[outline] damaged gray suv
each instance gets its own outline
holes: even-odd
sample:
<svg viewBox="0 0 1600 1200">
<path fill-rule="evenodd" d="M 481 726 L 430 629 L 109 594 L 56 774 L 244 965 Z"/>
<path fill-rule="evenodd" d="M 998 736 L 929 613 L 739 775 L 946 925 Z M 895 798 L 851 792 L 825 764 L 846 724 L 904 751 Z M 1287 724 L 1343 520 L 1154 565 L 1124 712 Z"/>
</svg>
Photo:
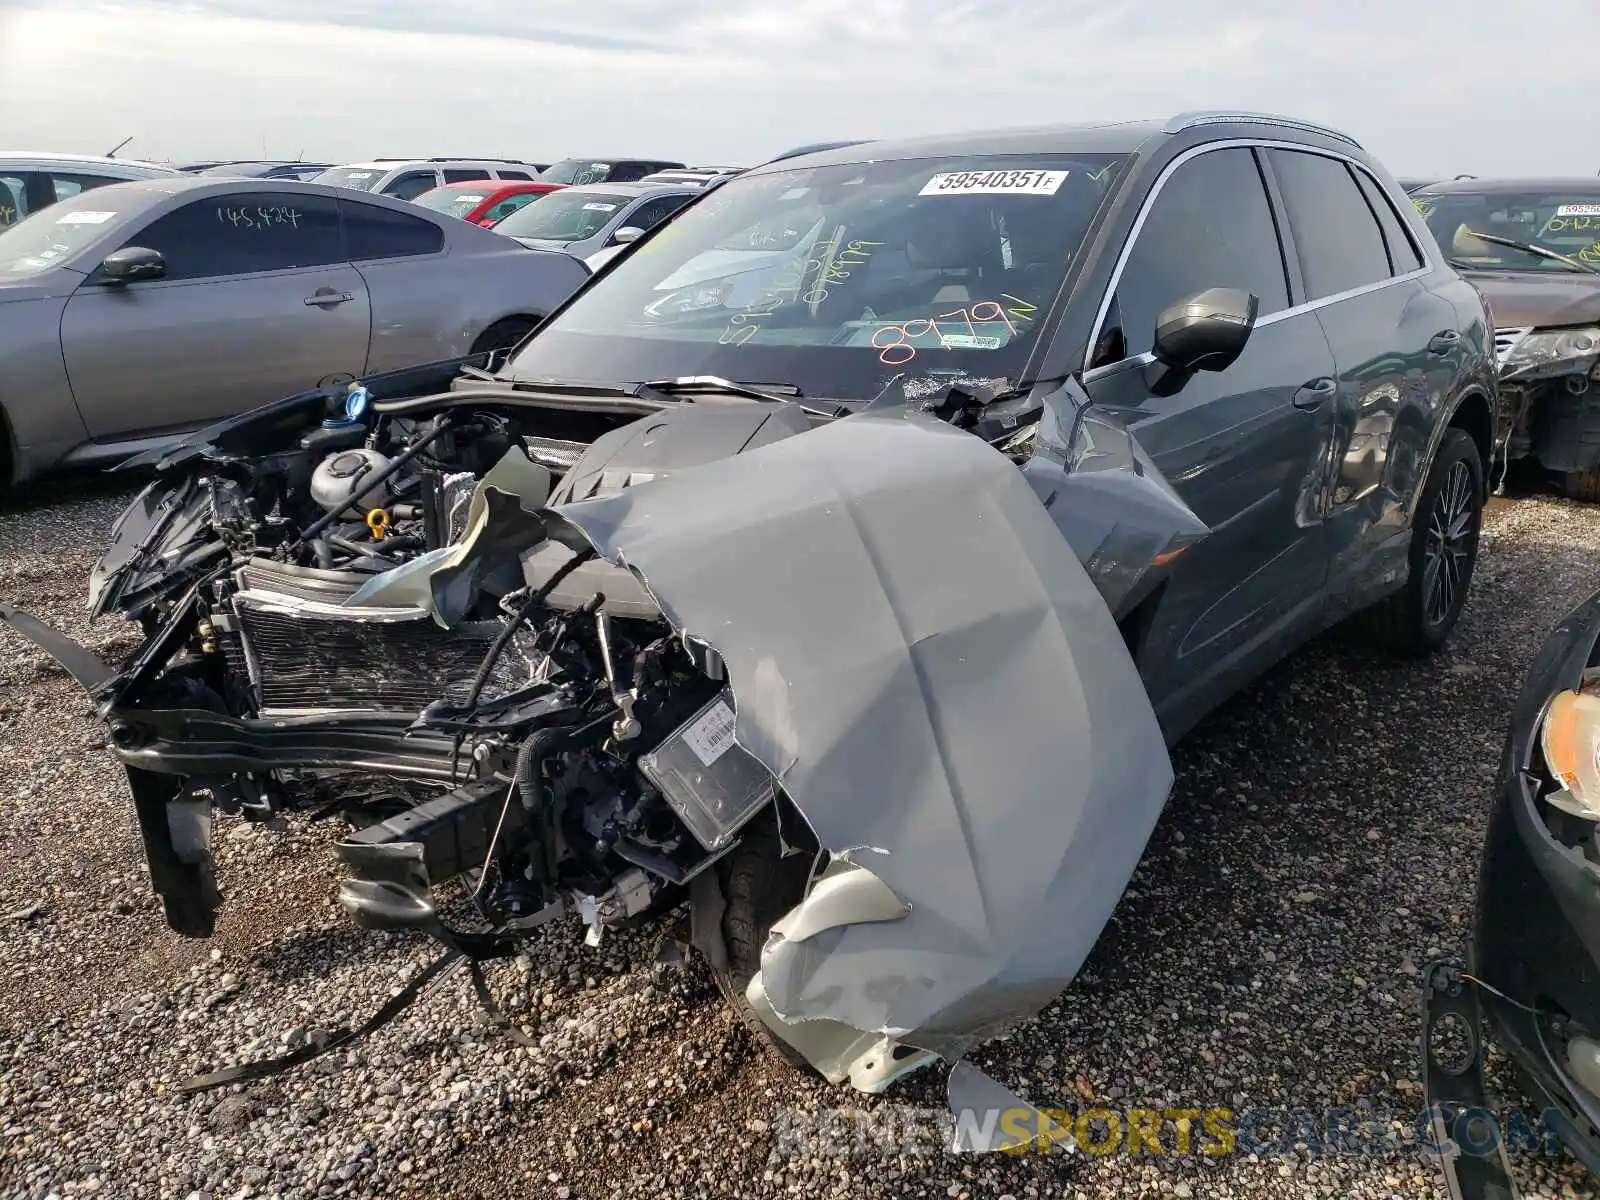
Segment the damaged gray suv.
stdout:
<svg viewBox="0 0 1600 1200">
<path fill-rule="evenodd" d="M 1165 122 L 1068 127 L 854 146 L 766 165 L 701 196 L 599 274 L 508 358 L 485 369 L 451 363 L 295 395 L 137 461 L 158 476 L 122 519 L 90 585 L 93 610 L 140 620 L 148 636 L 130 661 L 114 668 L 14 608 L 3 617 L 56 656 L 94 697 L 129 778 L 154 885 L 179 933 L 209 936 L 221 901 L 209 837 L 215 808 L 274 823 L 288 813 L 345 816 L 343 905 L 366 927 L 421 929 L 473 961 L 516 953 L 532 927 L 576 912 L 592 944 L 612 929 L 685 907 L 689 940 L 751 1028 L 786 1058 L 869 1092 L 1024 1021 L 1070 984 L 1132 874 L 1173 782 L 1166 746 L 1243 684 L 1322 629 L 1354 613 L 1397 651 L 1425 654 L 1450 634 L 1473 576 L 1497 383 L 1485 314 L 1385 171 L 1343 134 L 1266 115 L 1190 114 Z"/>
</svg>

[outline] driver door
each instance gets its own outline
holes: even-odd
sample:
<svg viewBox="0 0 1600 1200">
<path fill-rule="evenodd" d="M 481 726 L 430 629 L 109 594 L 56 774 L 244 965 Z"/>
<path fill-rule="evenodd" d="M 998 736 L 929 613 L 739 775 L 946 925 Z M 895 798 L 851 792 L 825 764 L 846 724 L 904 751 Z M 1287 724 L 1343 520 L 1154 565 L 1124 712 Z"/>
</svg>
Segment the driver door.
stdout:
<svg viewBox="0 0 1600 1200">
<path fill-rule="evenodd" d="M 370 304 L 364 279 L 344 258 L 338 208 L 334 199 L 314 194 L 251 192 L 193 200 L 159 217 L 120 243 L 160 251 L 168 269 L 164 279 L 115 285 L 95 270 L 68 300 L 62 320 L 62 345 L 70 385 L 92 439 L 191 428 L 311 387 L 338 374 L 357 378 L 365 371 L 370 333 Z"/>
<path fill-rule="evenodd" d="M 1123 421 L 1211 534 L 1178 559 L 1153 626 L 1139 647 L 1139 664 L 1164 727 L 1184 729 L 1258 670 L 1288 649 L 1320 616 L 1329 565 L 1319 497 L 1327 474 L 1336 372 L 1334 358 L 1315 313 L 1292 314 L 1289 272 L 1261 171 L 1251 148 L 1208 149 L 1178 166 L 1149 205 L 1101 323 L 1085 385 L 1095 403 Z M 1157 395 L 1149 387 L 1156 316 L 1168 306 L 1210 287 L 1239 287 L 1259 297 L 1258 321 L 1240 357 L 1223 372 L 1198 371 L 1172 396 Z"/>
</svg>

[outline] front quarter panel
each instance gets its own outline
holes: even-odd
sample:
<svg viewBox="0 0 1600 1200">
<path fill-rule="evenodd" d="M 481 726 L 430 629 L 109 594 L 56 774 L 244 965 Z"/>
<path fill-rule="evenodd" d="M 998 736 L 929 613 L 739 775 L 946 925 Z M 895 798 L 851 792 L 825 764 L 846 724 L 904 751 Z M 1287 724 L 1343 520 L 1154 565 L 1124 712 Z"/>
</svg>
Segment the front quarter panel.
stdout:
<svg viewBox="0 0 1600 1200">
<path fill-rule="evenodd" d="M 5 302 L 0 292 L 0 409 L 4 413 L 14 482 L 21 482 L 47 468 L 88 437 L 68 383 L 60 342 L 61 319 L 71 287 L 65 279 L 55 279 L 52 286 L 30 289 L 27 297 Z"/>
</svg>

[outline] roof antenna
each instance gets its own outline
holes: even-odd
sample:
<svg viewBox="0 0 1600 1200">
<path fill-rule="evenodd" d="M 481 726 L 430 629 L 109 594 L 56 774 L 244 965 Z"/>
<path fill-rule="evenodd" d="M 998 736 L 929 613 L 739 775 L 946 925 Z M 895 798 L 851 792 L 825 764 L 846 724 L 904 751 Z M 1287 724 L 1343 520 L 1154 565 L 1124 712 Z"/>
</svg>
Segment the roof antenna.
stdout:
<svg viewBox="0 0 1600 1200">
<path fill-rule="evenodd" d="M 110 158 L 115 158 L 118 152 L 128 144 L 134 140 L 134 136 L 129 136 L 120 142 L 107 153 L 105 157 Z"/>
</svg>

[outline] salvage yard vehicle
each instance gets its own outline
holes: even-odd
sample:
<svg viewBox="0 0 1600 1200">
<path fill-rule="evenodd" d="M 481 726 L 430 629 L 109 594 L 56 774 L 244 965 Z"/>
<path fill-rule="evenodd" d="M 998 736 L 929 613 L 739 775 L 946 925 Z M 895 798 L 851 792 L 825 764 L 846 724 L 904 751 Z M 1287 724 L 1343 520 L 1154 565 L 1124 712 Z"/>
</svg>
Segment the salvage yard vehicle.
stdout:
<svg viewBox="0 0 1600 1200">
<path fill-rule="evenodd" d="M 1457 1200 L 1505 1200 L 1516 1195 L 1503 1150 L 1506 1141 L 1553 1133 L 1590 1171 L 1600 1175 L 1600 796 L 1600 593 L 1571 612 L 1546 639 L 1516 702 L 1502 756 L 1478 883 L 1467 963 L 1435 963 L 1426 980 L 1428 1034 L 1424 1079 L 1441 1146 L 1447 1137 L 1468 1151 L 1440 1159 Z M 1497 1143 L 1469 1132 L 1470 1115 L 1494 1112 L 1485 1093 L 1482 1049 L 1486 1031 L 1506 1054 L 1537 1111 L 1526 1116 L 1527 1130 L 1502 1129 Z"/>
<path fill-rule="evenodd" d="M 570 158 L 559 161 L 543 169 L 538 176 L 541 181 L 554 182 L 570 186 L 610 183 L 636 182 L 658 171 L 684 169 L 686 164 L 680 161 L 618 157 L 600 157 L 596 158 Z"/>
<path fill-rule="evenodd" d="M 179 173 L 171 167 L 123 159 L 20 151 L 0 153 L 0 228 L 14 224 L 35 212 L 87 190 L 127 181 L 171 177 Z"/>
<path fill-rule="evenodd" d="M 411 200 L 425 192 L 449 183 L 493 179 L 525 181 L 540 177 L 545 165 L 511 159 L 460 158 L 444 156 L 421 159 L 383 158 L 331 167 L 313 177 L 312 182 L 406 200 Z"/>
<path fill-rule="evenodd" d="M 523 252 L 493 233 L 395 201 L 285 180 L 216 179 L 173 173 L 158 180 L 111 185 L 67 199 L 0 233 L 0 408 L 6 421 L 0 451 L 0 484 L 22 482 L 53 468 L 103 464 L 307 387 L 514 345 L 589 276 L 586 267 L 566 255 Z"/>
<path fill-rule="evenodd" d="M 439 366 L 296 395 L 135 461 L 158 475 L 119 521 L 91 583 L 91 610 L 139 620 L 147 639 L 116 669 L 15 608 L 0 616 L 55 656 L 93 696 L 129 778 L 154 887 L 180 934 L 209 936 L 221 902 L 209 837 L 214 808 L 263 821 L 293 811 L 347 816 L 341 901 L 363 926 L 421 929 L 472 959 L 515 953 L 531 927 L 575 911 L 591 940 L 687 903 L 689 939 L 742 1019 L 776 1054 L 870 1093 L 939 1058 L 956 1063 L 951 1087 L 975 1080 L 965 1051 L 1037 1012 L 1070 983 L 1125 888 L 1172 787 L 1168 744 L 1288 651 L 1353 612 L 1400 653 L 1430 653 L 1449 637 L 1473 578 L 1496 383 L 1485 314 L 1384 170 L 1342 133 L 1265 114 L 1193 113 L 1162 122 L 1075 126 L 875 143 L 764 165 L 705 193 L 607 267 L 492 370 Z M 790 273 L 731 306 L 708 263 L 744 273 L 756 245 L 785 256 Z"/>
<path fill-rule="evenodd" d="M 477 180 L 444 185 L 421 194 L 414 201 L 418 206 L 490 229 L 511 213 L 554 191 L 560 190 L 564 185 L 535 181 L 512 181 Z"/>
<path fill-rule="evenodd" d="M 1561 477 L 1565 494 L 1584 501 L 1600 501 L 1600 180 L 1581 178 L 1541 180 L 1462 180 L 1432 185 L 1414 194 L 1413 201 L 1455 266 L 1479 289 L 1492 312 L 1506 425 L 1500 432 L 1508 460 L 1530 458 Z"/>
<path fill-rule="evenodd" d="M 583 260 L 605 249 L 628 244 L 667 219 L 704 190 L 705 184 L 660 184 L 628 183 L 566 187 L 557 195 L 517 211 L 495 225 L 495 232 L 512 238 L 530 249 L 560 250 Z"/>
</svg>

